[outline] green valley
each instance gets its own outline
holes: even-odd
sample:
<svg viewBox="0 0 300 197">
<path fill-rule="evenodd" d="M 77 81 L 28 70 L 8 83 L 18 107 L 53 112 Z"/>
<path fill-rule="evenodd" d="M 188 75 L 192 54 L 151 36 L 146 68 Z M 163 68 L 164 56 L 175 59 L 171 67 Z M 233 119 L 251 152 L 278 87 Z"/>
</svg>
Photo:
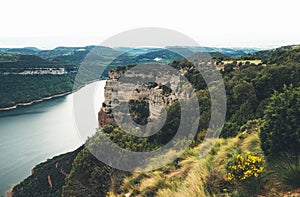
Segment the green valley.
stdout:
<svg viewBox="0 0 300 197">
<path fill-rule="evenodd" d="M 216 50 L 213 59 L 217 66 L 210 72 L 221 72 L 223 77 L 227 96 L 227 110 L 225 122 L 221 136 L 205 156 L 200 156 L 199 151 L 202 147 L 209 146 L 210 140 L 203 142 L 208 126 L 211 114 L 211 108 L 210 95 L 206 84 L 199 71 L 187 60 L 180 60 L 172 54 L 162 51 L 161 58 L 168 57 L 169 65 L 181 72 L 195 88 L 201 112 L 197 134 L 188 150 L 173 162 L 155 171 L 135 173 L 122 171 L 111 167 L 100 161 L 90 152 L 91 148 L 96 147 L 104 134 L 121 147 L 127 150 L 142 152 L 156 149 L 162 146 L 173 137 L 180 122 L 180 111 L 178 102 L 174 102 L 167 107 L 167 116 L 165 125 L 156 135 L 146 138 L 140 138 L 127 133 L 114 123 L 105 124 L 110 117 L 109 110 L 100 114 L 105 114 L 102 128 L 93 137 L 89 138 L 85 146 L 74 151 L 49 160 L 35 167 L 35 173 L 13 188 L 13 196 L 81 196 L 105 197 L 112 196 L 179 196 L 242 196 L 246 197 L 255 196 L 278 196 L 299 195 L 300 184 L 300 96 L 300 75 L 299 46 L 290 46 L 271 50 L 233 56 Z M 130 112 L 137 122 L 146 123 L 149 108 L 142 100 L 133 100 L 130 104 Z M 140 56 L 141 63 L 160 56 L 158 51 L 153 51 Z M 149 89 L 162 90 L 164 96 L 169 96 L 170 92 L 157 84 L 147 84 Z M 128 67 L 119 67 L 109 71 L 109 77 L 123 73 Z M 64 178 L 55 168 L 57 161 L 61 164 L 66 174 Z M 56 81 L 49 78 L 53 84 L 70 83 L 61 78 Z M 132 63 L 132 56 L 120 57 L 127 63 Z M 49 184 L 48 175 L 56 183 L 55 187 Z M 172 151 L 164 156 L 172 158 Z M 109 108 L 106 101 L 103 109 Z M 64 85 L 61 89 L 67 89 L 68 85 Z M 54 84 L 53 89 L 57 90 Z"/>
</svg>

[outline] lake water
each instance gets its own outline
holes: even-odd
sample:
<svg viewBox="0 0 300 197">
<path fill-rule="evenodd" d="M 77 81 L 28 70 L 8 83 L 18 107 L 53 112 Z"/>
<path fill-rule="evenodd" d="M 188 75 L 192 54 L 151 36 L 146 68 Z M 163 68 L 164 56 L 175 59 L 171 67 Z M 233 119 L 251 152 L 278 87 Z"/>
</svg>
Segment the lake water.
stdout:
<svg viewBox="0 0 300 197">
<path fill-rule="evenodd" d="M 13 110 L 7 111 L 0 111 L 0 192 L 0 196 L 5 194 L 5 191 L 31 174 L 31 169 L 39 163 L 62 153 L 74 150 L 84 143 L 77 131 L 73 113 L 73 94 L 72 94 L 34 104 L 29 106 L 19 107 Z M 94 102 L 95 110 L 95 115 L 100 108 L 104 99 L 104 91 L 105 81 L 99 81 L 82 88 L 78 91 L 83 91 L 90 86 L 96 86 L 95 96 L 99 102 Z"/>
</svg>

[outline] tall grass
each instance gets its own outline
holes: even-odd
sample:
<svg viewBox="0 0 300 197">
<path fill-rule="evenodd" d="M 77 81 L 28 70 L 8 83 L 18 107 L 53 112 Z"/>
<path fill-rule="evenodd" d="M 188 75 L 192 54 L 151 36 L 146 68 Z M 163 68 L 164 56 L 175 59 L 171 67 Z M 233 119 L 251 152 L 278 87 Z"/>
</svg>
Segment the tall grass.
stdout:
<svg viewBox="0 0 300 197">
<path fill-rule="evenodd" d="M 209 146 L 209 141 L 204 142 L 186 151 L 177 161 L 170 165 L 157 170 L 140 174 L 141 173 L 136 173 L 125 179 L 121 188 L 121 193 L 117 196 L 124 196 L 125 192 L 137 197 L 148 196 L 168 197 L 167 196 L 177 197 L 188 196 L 206 197 L 213 196 L 232 196 L 233 192 L 235 192 L 237 188 L 232 188 L 232 185 L 226 180 L 227 174 L 226 165 L 230 157 L 236 153 L 251 151 L 261 153 L 259 137 L 257 133 L 246 134 L 243 138 L 238 137 L 225 139 L 220 138 L 206 156 L 199 156 L 200 149 Z"/>
<path fill-rule="evenodd" d="M 272 175 L 273 182 L 275 183 L 277 187 L 284 188 L 289 188 L 291 189 L 300 187 L 300 156 L 294 156 L 286 153 L 274 158 L 270 159 L 269 165 L 270 167 L 270 171 Z"/>
</svg>

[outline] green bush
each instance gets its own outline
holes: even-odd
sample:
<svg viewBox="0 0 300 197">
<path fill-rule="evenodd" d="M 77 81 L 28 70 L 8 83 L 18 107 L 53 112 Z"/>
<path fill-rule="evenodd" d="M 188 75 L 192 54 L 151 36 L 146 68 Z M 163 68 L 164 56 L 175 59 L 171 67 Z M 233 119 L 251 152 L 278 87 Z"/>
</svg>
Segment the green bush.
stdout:
<svg viewBox="0 0 300 197">
<path fill-rule="evenodd" d="M 300 87 L 295 88 L 291 86 L 287 88 L 285 85 L 283 93 L 275 92 L 272 96 L 268 105 L 265 111 L 264 119 L 265 121 L 261 130 L 260 136 L 262 144 L 262 148 L 266 155 L 276 155 L 281 152 L 287 152 L 295 155 L 299 154 L 300 150 L 300 129 L 299 125 L 300 121 Z"/>
</svg>

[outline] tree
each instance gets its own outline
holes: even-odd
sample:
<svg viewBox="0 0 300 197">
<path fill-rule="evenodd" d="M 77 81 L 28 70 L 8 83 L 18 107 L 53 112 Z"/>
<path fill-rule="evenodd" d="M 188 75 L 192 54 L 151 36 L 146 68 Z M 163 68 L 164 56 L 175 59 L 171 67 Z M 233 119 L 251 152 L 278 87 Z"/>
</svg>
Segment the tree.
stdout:
<svg viewBox="0 0 300 197">
<path fill-rule="evenodd" d="M 275 92 L 270 99 L 270 101 L 265 110 L 264 115 L 264 123 L 260 135 L 262 143 L 262 148 L 266 155 L 275 155 L 281 152 L 285 152 L 297 155 L 300 151 L 300 87 L 294 88 L 292 86 L 286 87 L 285 85 L 283 93 Z"/>
</svg>

